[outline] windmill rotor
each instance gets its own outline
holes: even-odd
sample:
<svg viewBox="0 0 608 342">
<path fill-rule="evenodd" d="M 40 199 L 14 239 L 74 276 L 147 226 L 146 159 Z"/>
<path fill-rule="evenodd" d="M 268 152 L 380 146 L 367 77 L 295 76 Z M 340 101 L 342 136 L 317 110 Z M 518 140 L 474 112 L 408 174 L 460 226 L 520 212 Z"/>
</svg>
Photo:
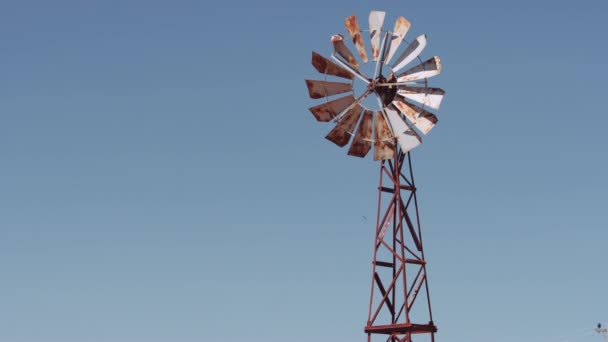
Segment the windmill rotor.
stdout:
<svg viewBox="0 0 608 342">
<path fill-rule="evenodd" d="M 337 34 L 332 35 L 330 41 L 334 49 L 329 59 L 316 52 L 312 52 L 312 65 L 320 73 L 324 75 L 324 80 L 306 80 L 310 98 L 324 99 L 324 103 L 311 107 L 310 111 L 317 120 L 323 122 L 333 121 L 336 125 L 325 137 L 340 147 L 350 144 L 347 154 L 363 158 L 374 147 L 374 160 L 385 160 L 394 158 L 396 151 L 407 153 L 421 143 L 421 135 L 426 135 L 437 124 L 438 119 L 435 113 L 439 108 L 445 93 L 441 88 L 428 87 L 428 79 L 441 73 L 441 60 L 437 55 L 423 61 L 420 56 L 427 44 L 426 34 L 419 35 L 410 42 L 405 38 L 411 26 L 410 22 L 403 17 L 398 17 L 391 31 L 383 29 L 386 13 L 381 11 L 371 11 L 368 18 L 369 30 L 362 30 L 357 15 L 351 15 L 344 20 L 347 35 Z M 369 97 L 376 97 L 379 108 L 369 108 L 363 102 Z M 354 86 L 355 82 L 361 82 L 366 88 L 359 94 L 355 94 Z M 368 76 L 361 67 L 369 65 L 375 68 Z M 369 44 L 366 43 L 365 32 L 369 33 Z M 368 45 L 372 53 L 368 53 Z"/>
</svg>

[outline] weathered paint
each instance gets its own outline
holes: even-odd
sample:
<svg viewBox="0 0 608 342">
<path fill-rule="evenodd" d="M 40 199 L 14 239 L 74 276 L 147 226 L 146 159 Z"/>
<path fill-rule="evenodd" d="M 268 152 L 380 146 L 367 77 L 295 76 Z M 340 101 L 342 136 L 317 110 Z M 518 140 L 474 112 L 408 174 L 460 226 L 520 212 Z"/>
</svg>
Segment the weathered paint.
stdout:
<svg viewBox="0 0 608 342">
<path fill-rule="evenodd" d="M 355 57 L 345 44 L 344 41 L 344 36 L 339 34 L 332 36 L 331 41 L 333 45 L 336 52 L 342 57 L 351 65 L 356 69 L 358 69 L 359 65 Z"/>
<path fill-rule="evenodd" d="M 325 122 L 329 121 L 345 109 L 351 104 L 356 101 L 353 95 L 347 95 L 349 96 L 342 97 L 326 103 L 309 108 L 309 109 L 318 121 Z"/>
<path fill-rule="evenodd" d="M 390 46 L 388 54 L 385 59 L 384 63 L 388 64 L 398 49 L 403 39 L 411 26 L 410 22 L 403 17 L 399 17 L 396 22 L 394 27 L 393 34 L 390 41 Z"/>
<path fill-rule="evenodd" d="M 378 60 L 380 52 L 379 49 L 380 41 L 380 37 L 383 23 L 385 16 L 385 12 L 379 11 L 371 11 L 369 18 L 370 36 L 372 52 L 372 57 L 374 61 Z"/>
<path fill-rule="evenodd" d="M 420 35 L 415 39 L 397 59 L 393 65 L 392 68 L 395 73 L 399 72 L 401 69 L 410 63 L 419 56 L 426 46 L 427 41 L 426 39 L 426 35 Z"/>
<path fill-rule="evenodd" d="M 439 57 L 435 56 L 424 62 L 409 69 L 403 73 L 398 76 L 398 82 L 412 81 L 431 77 L 437 75 L 441 72 L 441 63 Z"/>
<path fill-rule="evenodd" d="M 402 119 L 395 108 L 391 106 L 383 108 L 386 114 L 393 131 L 393 135 L 398 138 L 397 139 L 403 153 L 406 153 L 411 150 L 417 146 L 421 143 L 421 139 L 419 135 L 412 129 L 408 126 L 406 122 Z"/>
<path fill-rule="evenodd" d="M 345 23 L 346 28 L 354 43 L 361 58 L 364 63 L 368 62 L 368 58 L 361 33 L 361 32 L 356 15 L 351 16 L 346 18 Z"/>
<path fill-rule="evenodd" d="M 424 134 L 427 134 L 435 125 L 438 121 L 437 117 L 433 114 L 416 105 L 406 102 L 400 98 L 396 98 L 393 102 L 396 108 L 398 108 L 415 127 Z"/>
<path fill-rule="evenodd" d="M 409 121 L 410 122 L 415 125 L 417 121 L 418 116 L 416 111 L 409 107 L 407 103 L 402 99 L 404 98 L 396 97 L 393 102 L 393 104 L 399 111 L 405 115 L 405 116 Z"/>
<path fill-rule="evenodd" d="M 371 143 L 373 124 L 373 112 L 368 110 L 367 109 L 364 113 L 356 133 L 353 143 L 352 143 L 348 152 L 348 155 L 355 156 L 363 158 L 368 153 L 371 148 Z"/>
<path fill-rule="evenodd" d="M 305 80 L 308 88 L 310 97 L 316 99 L 329 96 L 348 92 L 353 90 L 351 83 L 331 82 L 316 80 Z"/>
<path fill-rule="evenodd" d="M 393 135 L 386 121 L 382 112 L 376 112 L 375 126 L 374 133 L 374 160 L 381 160 L 390 159 L 394 157 L 395 147 Z"/>
<path fill-rule="evenodd" d="M 326 138 L 342 148 L 349 142 L 351 137 L 354 133 L 357 124 L 362 114 L 363 108 L 359 105 L 357 105 L 347 112 L 333 129 L 327 134 Z"/>
<path fill-rule="evenodd" d="M 419 87 L 399 86 L 398 94 L 406 98 L 417 102 L 434 109 L 439 109 L 442 100 L 445 94 L 443 90 L 439 88 L 423 87 Z"/>
<path fill-rule="evenodd" d="M 345 69 L 337 65 L 328 59 L 317 53 L 313 51 L 312 54 L 312 64 L 316 70 L 320 73 L 348 79 L 354 79 L 354 75 Z"/>
</svg>

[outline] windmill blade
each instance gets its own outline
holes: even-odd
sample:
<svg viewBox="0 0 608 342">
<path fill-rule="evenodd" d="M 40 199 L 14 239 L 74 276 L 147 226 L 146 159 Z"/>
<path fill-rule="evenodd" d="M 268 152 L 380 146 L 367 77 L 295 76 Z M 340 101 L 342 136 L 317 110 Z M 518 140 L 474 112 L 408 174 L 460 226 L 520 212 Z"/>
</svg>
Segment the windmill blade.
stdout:
<svg viewBox="0 0 608 342">
<path fill-rule="evenodd" d="M 353 90 L 352 84 L 348 83 L 335 82 L 331 82 L 316 80 L 305 80 L 308 88 L 310 97 L 316 99 L 320 98 L 343 93 L 348 92 Z"/>
<path fill-rule="evenodd" d="M 402 96 L 406 98 L 417 102 L 434 109 L 439 109 L 440 105 L 445 93 L 442 89 L 438 88 L 423 87 L 419 87 L 399 86 L 397 93 Z"/>
<path fill-rule="evenodd" d="M 435 125 L 438 121 L 437 117 L 433 114 L 413 104 L 408 103 L 396 97 L 392 104 L 403 113 L 410 122 L 419 130 L 424 134 L 427 134 Z"/>
<path fill-rule="evenodd" d="M 409 21 L 404 18 L 405 17 L 400 16 L 397 20 L 395 24 L 392 37 L 390 43 L 390 48 L 385 60 L 384 63 L 389 63 L 391 59 L 398 49 L 402 41 L 405 36 L 411 25 Z"/>
<path fill-rule="evenodd" d="M 317 53 L 313 51 L 312 54 L 312 64 L 315 69 L 320 73 L 348 79 L 354 79 L 354 75 L 345 69 L 337 65 L 328 59 Z"/>
<path fill-rule="evenodd" d="M 433 76 L 438 75 L 441 71 L 441 65 L 439 57 L 435 56 L 424 62 L 420 64 L 409 69 L 403 73 L 398 76 L 398 82 L 412 81 L 425 78 L 429 78 Z"/>
<path fill-rule="evenodd" d="M 370 36 L 372 52 L 372 57 L 374 61 L 378 60 L 380 52 L 379 48 L 381 31 L 382 31 L 382 27 L 386 12 L 380 11 L 371 11 L 369 18 Z"/>
<path fill-rule="evenodd" d="M 393 131 L 394 136 L 396 137 L 403 153 L 406 153 L 414 148 L 420 144 L 422 140 L 418 134 L 414 130 L 409 127 L 405 121 L 401 118 L 396 109 L 391 106 L 383 108 L 386 114 Z"/>
<path fill-rule="evenodd" d="M 371 142 L 373 122 L 373 112 L 368 110 L 367 109 L 364 113 L 360 123 L 353 141 L 348 152 L 348 155 L 355 156 L 363 158 L 368 153 L 371 148 Z"/>
<path fill-rule="evenodd" d="M 390 129 L 382 112 L 376 112 L 376 116 L 374 134 L 374 160 L 381 160 L 390 159 L 394 157 L 395 147 L 392 133 Z"/>
<path fill-rule="evenodd" d="M 426 46 L 427 41 L 426 40 L 426 35 L 420 35 L 414 40 L 398 58 L 393 65 L 392 68 L 395 73 L 399 71 L 404 67 L 410 63 L 419 56 Z"/>
<path fill-rule="evenodd" d="M 325 122 L 329 121 L 340 113 L 350 105 L 356 101 L 353 95 L 347 95 L 349 96 L 342 97 L 326 103 L 309 108 L 309 109 L 318 121 Z"/>
<path fill-rule="evenodd" d="M 355 68 L 347 62 L 343 61 L 342 58 L 338 57 L 335 52 L 332 55 L 332 59 L 342 67 L 353 75 L 357 77 L 366 84 L 369 84 L 371 80 L 365 77 L 359 70 Z"/>
<path fill-rule="evenodd" d="M 376 63 L 375 71 L 374 74 L 374 78 L 378 78 L 382 73 L 382 68 L 384 64 L 384 60 L 386 56 L 388 42 L 389 32 L 385 32 L 385 33 L 382 40 L 380 48 L 380 55 Z"/>
<path fill-rule="evenodd" d="M 344 147 L 349 142 L 352 135 L 354 135 L 354 131 L 363 111 L 363 107 L 358 104 L 350 110 L 339 122 L 327 135 L 325 138 L 331 141 L 340 147 Z"/>
<path fill-rule="evenodd" d="M 358 69 L 359 65 L 355 57 L 352 53 L 344 43 L 344 38 L 341 34 L 331 36 L 331 41 L 333 45 L 335 50 L 344 60 L 350 64 L 353 68 Z"/>
<path fill-rule="evenodd" d="M 368 62 L 368 58 L 364 44 L 357 18 L 354 14 L 351 16 L 346 18 L 345 23 L 347 29 L 352 39 L 363 62 L 364 63 Z"/>
</svg>

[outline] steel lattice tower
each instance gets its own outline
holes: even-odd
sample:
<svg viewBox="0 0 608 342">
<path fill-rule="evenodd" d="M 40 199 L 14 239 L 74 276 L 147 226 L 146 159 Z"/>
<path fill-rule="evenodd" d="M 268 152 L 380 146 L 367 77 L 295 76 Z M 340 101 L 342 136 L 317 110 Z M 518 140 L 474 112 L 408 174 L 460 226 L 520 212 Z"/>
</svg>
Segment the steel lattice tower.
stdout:
<svg viewBox="0 0 608 342">
<path fill-rule="evenodd" d="M 421 231 L 417 198 L 410 153 L 398 152 L 392 160 L 382 160 L 380 167 L 380 181 L 378 189 L 378 209 L 375 233 L 372 280 L 368 319 L 365 330 L 368 335 L 368 341 L 372 341 L 372 334 L 387 334 L 392 341 L 411 341 L 413 334 L 429 333 L 432 342 L 437 329 L 433 322 Z M 428 321 L 420 321 L 422 314 L 426 314 Z M 414 311 L 417 315 L 415 321 L 412 316 Z"/>
</svg>

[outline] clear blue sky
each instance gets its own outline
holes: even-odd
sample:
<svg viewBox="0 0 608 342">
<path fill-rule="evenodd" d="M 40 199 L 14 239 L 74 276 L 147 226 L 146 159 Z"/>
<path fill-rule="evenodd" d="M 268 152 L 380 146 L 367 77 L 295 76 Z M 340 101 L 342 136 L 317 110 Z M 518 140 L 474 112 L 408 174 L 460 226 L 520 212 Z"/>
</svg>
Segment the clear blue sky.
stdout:
<svg viewBox="0 0 608 342">
<path fill-rule="evenodd" d="M 317 102 L 308 99 L 304 79 L 318 77 L 310 63 L 311 49 L 328 55 L 330 34 L 344 33 L 343 19 L 351 13 L 365 18 L 371 9 L 387 10 L 389 23 L 402 14 L 413 24 L 408 37 L 426 32 L 429 44 L 422 57 L 441 56 L 444 70 L 432 83 L 447 90 L 437 126 L 413 153 L 435 320 L 440 329 L 436 341 L 499 342 L 601 341 L 590 332 L 598 321 L 608 322 L 607 139 L 608 115 L 606 109 L 608 6 L 604 1 L 310 1 L 1 1 L 0 15 L 0 342 L 259 342 L 364 341 L 371 267 L 373 220 L 362 224 L 360 216 L 375 217 L 377 162 L 353 158 L 323 138 L 331 127 L 317 122 L 306 109 Z"/>
</svg>

